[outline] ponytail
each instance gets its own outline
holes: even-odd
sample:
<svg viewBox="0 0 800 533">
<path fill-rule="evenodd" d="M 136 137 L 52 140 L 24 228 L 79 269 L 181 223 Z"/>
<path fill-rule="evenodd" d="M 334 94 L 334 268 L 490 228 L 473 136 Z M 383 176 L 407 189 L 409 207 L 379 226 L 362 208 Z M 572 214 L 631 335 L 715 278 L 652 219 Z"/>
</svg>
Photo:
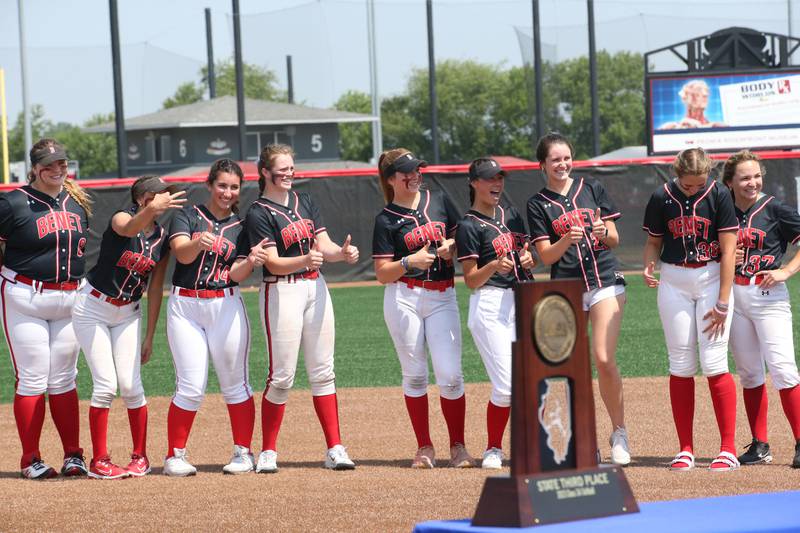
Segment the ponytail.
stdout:
<svg viewBox="0 0 800 533">
<path fill-rule="evenodd" d="M 87 216 L 92 216 L 92 211 L 91 207 L 92 201 L 90 197 L 85 190 L 81 187 L 72 179 L 66 178 L 63 185 L 70 197 L 86 211 Z"/>
</svg>

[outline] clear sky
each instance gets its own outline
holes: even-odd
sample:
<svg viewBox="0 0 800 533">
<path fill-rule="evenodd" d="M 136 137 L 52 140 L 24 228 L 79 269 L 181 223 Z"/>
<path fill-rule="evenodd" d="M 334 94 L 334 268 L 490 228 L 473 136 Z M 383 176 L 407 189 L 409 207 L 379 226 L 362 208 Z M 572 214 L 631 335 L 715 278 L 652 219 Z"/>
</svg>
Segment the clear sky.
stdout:
<svg viewBox="0 0 800 533">
<path fill-rule="evenodd" d="M 293 55 L 295 100 L 319 107 L 329 107 L 343 92 L 352 89 L 368 92 L 369 80 L 366 28 L 366 0 L 241 0 L 244 60 L 274 70 L 285 89 L 285 55 Z M 24 0 L 30 102 L 44 105 L 49 120 L 80 123 L 93 114 L 113 112 L 108 0 L 57 2 L 50 0 Z M 155 111 L 182 81 L 197 81 L 206 57 L 204 7 L 212 9 L 216 58 L 232 57 L 233 44 L 230 0 L 118 0 L 126 117 Z M 787 0 L 596 0 L 597 49 L 647 51 L 732 26 L 743 26 L 785 35 L 789 30 Z M 512 66 L 522 64 L 532 25 L 531 0 L 433 0 L 436 59 L 469 59 Z M 379 91 L 384 96 L 401 92 L 411 69 L 427 67 L 425 0 L 375 0 Z M 559 60 L 587 54 L 586 0 L 540 0 L 542 36 L 548 55 Z M 7 106 L 12 123 L 22 108 L 17 0 L 0 0 L 0 66 L 6 70 Z M 793 35 L 800 35 L 800 0 L 793 0 Z"/>
</svg>

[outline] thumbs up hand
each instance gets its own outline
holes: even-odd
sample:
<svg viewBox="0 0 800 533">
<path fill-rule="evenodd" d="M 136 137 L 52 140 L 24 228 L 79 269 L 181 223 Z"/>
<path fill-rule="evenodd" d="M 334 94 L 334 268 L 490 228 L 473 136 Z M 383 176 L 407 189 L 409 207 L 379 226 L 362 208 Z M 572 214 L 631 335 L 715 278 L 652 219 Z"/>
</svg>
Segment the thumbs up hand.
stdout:
<svg viewBox="0 0 800 533">
<path fill-rule="evenodd" d="M 214 245 L 216 239 L 216 235 L 214 233 L 214 229 L 213 224 L 209 221 L 207 224 L 207 230 L 201 233 L 198 239 L 198 245 L 201 251 L 208 251 L 212 249 Z"/>
<path fill-rule="evenodd" d="M 528 269 L 533 269 L 536 265 L 536 261 L 533 255 L 529 249 L 529 243 L 525 242 L 524 247 L 519 251 L 520 264 L 523 268 Z"/>
<path fill-rule="evenodd" d="M 607 229 L 601 217 L 601 212 L 600 208 L 597 208 L 594 213 L 592 219 L 592 234 L 597 240 L 601 240 L 607 236 Z"/>
<path fill-rule="evenodd" d="M 349 233 L 341 247 L 342 256 L 345 262 L 349 264 L 354 264 L 358 262 L 359 258 L 359 251 L 357 247 L 351 244 L 351 236 Z"/>
<path fill-rule="evenodd" d="M 322 265 L 324 261 L 323 255 L 319 248 L 319 240 L 315 238 L 313 247 L 305 257 L 306 259 L 305 263 L 308 270 L 318 270 Z"/>
</svg>

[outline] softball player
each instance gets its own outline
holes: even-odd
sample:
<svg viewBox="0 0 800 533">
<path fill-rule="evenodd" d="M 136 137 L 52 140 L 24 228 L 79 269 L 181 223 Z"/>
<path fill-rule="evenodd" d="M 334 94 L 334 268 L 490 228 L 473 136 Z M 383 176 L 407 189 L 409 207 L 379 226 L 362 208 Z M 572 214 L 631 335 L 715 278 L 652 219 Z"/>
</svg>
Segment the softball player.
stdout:
<svg viewBox="0 0 800 533">
<path fill-rule="evenodd" d="M 87 283 L 81 289 L 72 312 L 73 327 L 92 374 L 93 388 L 89 417 L 93 454 L 88 475 L 97 479 L 117 479 L 131 476 L 142 477 L 151 471 L 146 452 L 147 421 L 148 413 L 140 372 L 142 363 L 146 363 L 152 353 L 153 337 L 161 306 L 163 281 L 169 257 L 166 231 L 154 220 L 168 209 L 179 208 L 186 200 L 179 198 L 186 192 L 176 191 L 156 176 L 144 176 L 135 181 L 131 188 L 132 207 L 114 213 L 102 238 L 98 260 L 87 276 Z M 131 460 L 125 469 L 112 463 L 107 446 L 108 415 L 118 387 L 127 408 L 133 444 Z M 141 311 L 139 302 L 146 289 L 148 293 L 148 322 L 144 343 L 140 344 L 140 327 Z"/>
<path fill-rule="evenodd" d="M 529 270 L 535 266 L 522 217 L 513 207 L 500 207 L 500 201 L 504 188 L 505 172 L 494 159 L 482 158 L 472 162 L 469 167 L 469 180 L 471 209 L 459 223 L 455 238 L 459 260 L 462 264 L 466 284 L 473 292 L 470 297 L 468 325 L 493 387 L 486 414 L 488 443 L 483 455 L 482 468 L 501 469 L 504 456 L 502 450 L 502 438 L 509 418 L 511 397 L 511 350 L 515 335 L 515 309 L 513 287 L 518 281 L 528 281 L 534 278 Z"/>
<path fill-rule="evenodd" d="M 84 257 L 91 203 L 85 192 L 67 177 L 67 154 L 56 140 L 44 138 L 31 147 L 29 155 L 32 169 L 28 176 L 28 184 L 0 197 L 0 242 L 3 248 L 0 294 L 2 299 L 3 325 L 16 378 L 13 408 L 22 448 L 20 465 L 22 477 L 30 479 L 46 479 L 57 475 L 55 470 L 42 461 L 39 445 L 45 414 L 45 392 L 48 396 L 52 416 L 63 446 L 64 461 L 61 473 L 66 476 L 85 475 L 87 471 L 79 441 L 79 412 L 76 386 L 78 346 L 72 326 L 71 311 L 85 268 Z"/>
<path fill-rule="evenodd" d="M 730 193 L 709 177 L 714 163 L 701 148 L 680 151 L 672 165 L 678 177 L 653 192 L 646 208 L 643 229 L 649 233 L 644 252 L 644 280 L 650 288 L 658 287 L 658 307 L 665 335 L 670 365 L 670 395 L 674 420 L 681 449 L 669 467 L 674 470 L 688 470 L 694 467 L 693 442 L 694 390 L 694 376 L 697 371 L 698 347 L 700 366 L 707 379 L 721 437 L 720 453 L 709 467 L 716 471 L 732 470 L 740 466 L 734 450 L 736 408 L 735 385 L 727 366 L 727 347 L 732 315 L 729 311 L 733 303 L 732 286 L 734 274 L 737 222 Z M 662 264 L 660 282 L 654 277 L 655 263 L 660 258 Z"/>
<path fill-rule="evenodd" d="M 168 451 L 163 473 L 172 476 L 196 475 L 196 468 L 186 460 L 186 445 L 195 416 L 203 400 L 207 383 L 209 353 L 212 360 L 229 413 L 234 444 L 232 460 L 222 469 L 225 474 L 238 474 L 253 471 L 254 463 L 250 449 L 254 427 L 255 409 L 248 374 L 250 327 L 245 307 L 237 284 L 249 275 L 254 267 L 262 265 L 265 254 L 259 245 L 251 250 L 237 208 L 243 174 L 238 164 L 230 159 L 221 159 L 212 164 L 206 183 L 210 195 L 205 205 L 188 206 L 177 213 L 171 224 L 169 241 L 176 258 L 172 293 L 168 301 L 167 332 L 176 372 L 176 390 L 168 412 Z"/>
<path fill-rule="evenodd" d="M 627 433 L 624 421 L 623 387 L 615 357 L 616 347 L 626 300 L 624 279 L 611 249 L 620 244 L 615 222 L 621 215 L 598 181 L 570 177 L 573 149 L 568 140 L 560 134 L 550 133 L 539 140 L 537 147 L 537 158 L 547 179 L 547 185 L 528 200 L 527 213 L 531 238 L 542 261 L 551 266 L 552 279 L 574 277 L 582 279 L 586 291 L 583 296 L 583 306 L 592 325 L 591 343 L 598 374 L 599 390 L 614 429 L 609 439 L 612 463 L 626 466 L 631 460 Z"/>
<path fill-rule="evenodd" d="M 736 303 L 731 324 L 730 344 L 742 386 L 745 407 L 753 439 L 746 452 L 737 458 L 741 464 L 769 463 L 772 459 L 767 438 L 767 411 L 768 403 L 765 382 L 764 363 L 768 367 L 775 387 L 779 390 L 782 405 L 796 442 L 793 467 L 800 468 L 800 378 L 795 360 L 792 327 L 792 318 L 788 290 L 784 282 L 800 269 L 800 251 L 783 267 L 781 263 L 789 242 L 796 244 L 800 239 L 800 217 L 796 211 L 773 197 L 762 193 L 764 171 L 757 155 L 745 150 L 730 156 L 723 167 L 723 182 L 733 193 L 736 215 L 740 225 L 738 234 L 737 265 L 733 289 Z"/>
<path fill-rule="evenodd" d="M 422 179 L 419 168 L 428 164 L 417 159 L 406 149 L 399 148 L 382 153 L 379 162 L 380 182 L 387 205 L 376 217 L 373 236 L 373 257 L 377 280 L 386 285 L 384 297 L 384 316 L 402 367 L 405 402 L 417 440 L 418 448 L 411 468 L 434 468 L 435 454 L 429 431 L 427 386 L 428 382 L 427 343 L 440 393 L 441 406 L 449 432 L 451 467 L 472 467 L 474 462 L 464 447 L 465 401 L 461 360 L 461 328 L 454 284 L 454 243 L 453 236 L 459 219 L 455 208 L 445 195 L 421 189 Z"/>
<path fill-rule="evenodd" d="M 258 162 L 260 196 L 248 210 L 245 223 L 250 242 L 259 243 L 266 248 L 266 257 L 263 267 L 264 280 L 260 292 L 260 308 L 268 349 L 269 367 L 262 407 L 263 443 L 256 470 L 260 473 L 277 472 L 277 438 L 297 366 L 298 350 L 302 347 L 315 409 L 324 433 L 327 447 L 324 466 L 329 469 L 346 470 L 356 468 L 341 443 L 334 369 L 334 347 L 335 335 L 333 310 L 326 284 L 319 270 L 324 261 L 357 263 L 359 250 L 351 244 L 349 234 L 341 248 L 331 241 L 317 208 L 309 196 L 292 191 L 294 176 L 294 154 L 290 146 L 277 144 L 264 146 Z"/>
</svg>

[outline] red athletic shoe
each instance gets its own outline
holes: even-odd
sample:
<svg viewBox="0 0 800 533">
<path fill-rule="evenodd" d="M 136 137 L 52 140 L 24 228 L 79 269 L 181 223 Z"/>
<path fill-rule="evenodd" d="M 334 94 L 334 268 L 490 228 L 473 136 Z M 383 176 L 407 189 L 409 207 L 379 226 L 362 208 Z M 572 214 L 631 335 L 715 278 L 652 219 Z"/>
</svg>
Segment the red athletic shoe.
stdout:
<svg viewBox="0 0 800 533">
<path fill-rule="evenodd" d="M 137 477 L 141 477 L 151 472 L 149 460 L 144 456 L 133 454 L 130 462 L 125 469 L 132 476 Z"/>
<path fill-rule="evenodd" d="M 103 457 L 91 460 L 88 476 L 95 479 L 119 479 L 127 477 L 131 474 L 128 471 L 111 462 L 110 456 L 105 456 Z"/>
</svg>

